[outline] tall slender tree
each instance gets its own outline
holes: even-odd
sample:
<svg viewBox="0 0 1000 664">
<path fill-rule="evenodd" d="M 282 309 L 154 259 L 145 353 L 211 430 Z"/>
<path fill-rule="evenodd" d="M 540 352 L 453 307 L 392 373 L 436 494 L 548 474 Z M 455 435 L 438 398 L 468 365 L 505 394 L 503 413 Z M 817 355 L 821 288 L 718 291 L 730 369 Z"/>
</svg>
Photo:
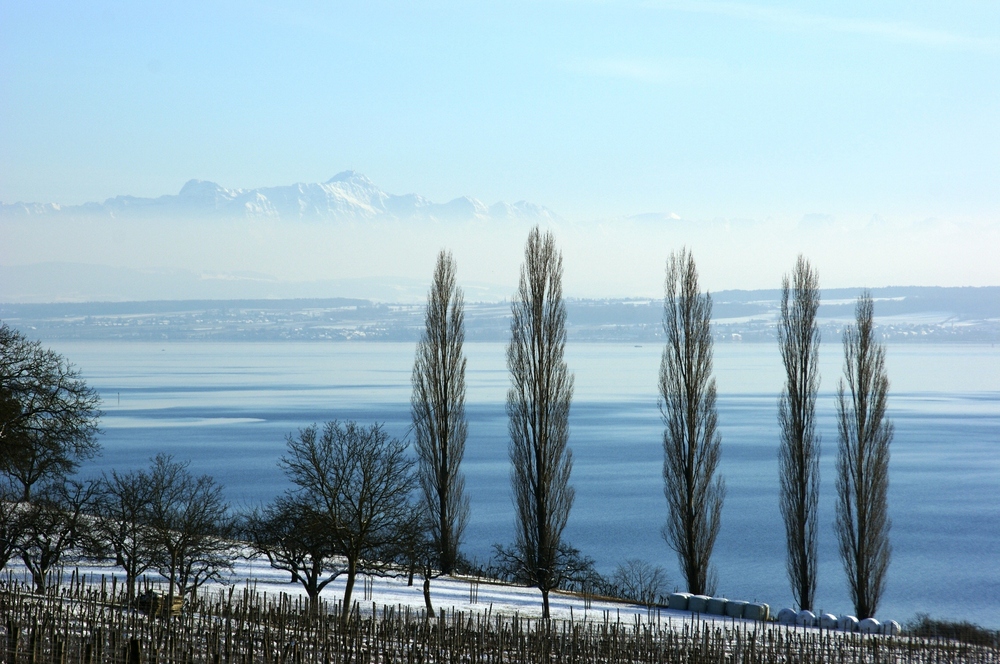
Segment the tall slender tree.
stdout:
<svg viewBox="0 0 1000 664">
<path fill-rule="evenodd" d="M 883 592 L 891 553 L 889 534 L 891 523 L 888 513 L 888 500 L 890 444 L 893 437 L 893 425 L 887 416 L 888 379 L 885 367 L 885 347 L 875 339 L 873 316 L 873 300 L 866 290 L 859 298 L 856 307 L 856 325 L 845 329 L 843 341 L 845 359 L 844 374 L 838 389 L 839 444 L 838 448 L 836 530 L 840 551 L 857 617 L 864 619 L 874 615 Z"/>
<path fill-rule="evenodd" d="M 666 342 L 661 362 L 659 381 L 661 399 L 660 406 L 664 427 L 664 489 L 668 507 L 668 517 L 662 533 L 669 546 L 676 552 L 689 591 L 698 594 L 713 593 L 715 582 L 710 567 L 710 558 L 719 529 L 725 490 L 724 479 L 715 475 L 721 454 L 721 436 L 717 430 L 716 387 L 712 372 L 711 297 L 699 291 L 697 272 L 693 256 L 685 249 L 670 255 L 665 282 L 664 327 Z"/>
<path fill-rule="evenodd" d="M 573 389 L 573 379 L 564 360 L 566 311 L 562 296 L 562 258 L 549 231 L 543 235 L 537 226 L 530 232 L 526 245 L 518 291 L 512 303 L 511 339 L 507 349 L 507 362 L 511 380 L 507 401 L 509 424 L 512 493 L 516 511 L 516 536 L 514 548 L 521 574 L 543 593 L 543 618 L 549 618 L 549 593 L 561 580 L 566 560 L 562 536 L 574 498 L 574 492 L 569 483 L 573 459 L 568 444 L 568 418 Z"/>
<path fill-rule="evenodd" d="M 438 256 L 425 314 L 425 330 L 417 346 L 412 378 L 411 408 L 418 460 L 418 477 L 427 511 L 436 561 L 443 573 L 449 574 L 454 570 L 458 555 L 458 548 L 469 517 L 469 501 L 464 492 L 464 477 L 460 470 L 467 434 L 467 424 L 465 416 L 465 376 L 466 360 L 463 353 L 464 332 L 464 300 L 462 290 L 457 286 L 455 264 L 450 252 L 442 250 Z"/>
<path fill-rule="evenodd" d="M 780 432 L 779 461 L 780 493 L 779 503 L 786 530 L 786 572 L 800 609 L 812 610 L 814 601 L 817 572 L 817 517 L 819 490 L 820 437 L 815 431 L 815 405 L 820 382 L 818 359 L 820 336 L 816 316 L 819 304 L 818 276 L 807 260 L 800 254 L 790 279 L 787 275 L 783 278 L 780 321 L 778 327 L 778 341 L 786 379 L 779 401 L 778 416 Z"/>
</svg>

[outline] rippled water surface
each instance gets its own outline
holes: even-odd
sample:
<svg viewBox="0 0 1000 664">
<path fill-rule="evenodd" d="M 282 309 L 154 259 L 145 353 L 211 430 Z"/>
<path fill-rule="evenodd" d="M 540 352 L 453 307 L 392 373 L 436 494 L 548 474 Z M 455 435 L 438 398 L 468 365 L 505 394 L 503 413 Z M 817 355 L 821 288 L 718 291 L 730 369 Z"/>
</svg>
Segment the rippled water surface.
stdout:
<svg viewBox="0 0 1000 664">
<path fill-rule="evenodd" d="M 84 469 L 88 473 L 141 466 L 160 451 L 191 462 L 192 471 L 215 475 L 236 507 L 267 500 L 287 486 L 275 462 L 284 450 L 285 437 L 304 426 L 335 418 L 383 422 L 394 436 L 407 436 L 413 344 L 365 343 L 165 343 L 57 342 L 52 347 L 72 360 L 104 398 L 103 455 Z M 919 611 L 1000 628 L 1000 347 L 911 345 L 888 347 L 892 416 L 896 429 L 890 471 L 893 560 L 879 616 L 905 621 Z M 666 515 L 662 486 L 662 428 L 656 398 L 660 348 L 654 345 L 570 344 L 566 356 L 576 381 L 570 426 L 576 500 L 565 536 L 608 573 L 624 558 L 643 558 L 666 567 L 673 583 L 682 584 L 675 557 L 659 534 Z M 777 506 L 777 396 L 782 380 L 779 356 L 773 345 L 719 344 L 714 351 L 723 449 L 721 468 L 728 490 L 715 554 L 719 594 L 783 606 L 793 604 L 784 565 L 784 533 Z M 463 550 L 470 556 L 487 559 L 491 543 L 513 539 L 504 402 L 508 381 L 502 344 L 467 344 L 469 438 L 464 464 L 472 512 Z M 822 377 L 818 428 L 823 438 L 818 608 L 839 613 L 851 608 L 832 530 L 836 436 L 833 403 L 842 360 L 840 344 L 825 344 L 821 350 Z"/>
</svg>

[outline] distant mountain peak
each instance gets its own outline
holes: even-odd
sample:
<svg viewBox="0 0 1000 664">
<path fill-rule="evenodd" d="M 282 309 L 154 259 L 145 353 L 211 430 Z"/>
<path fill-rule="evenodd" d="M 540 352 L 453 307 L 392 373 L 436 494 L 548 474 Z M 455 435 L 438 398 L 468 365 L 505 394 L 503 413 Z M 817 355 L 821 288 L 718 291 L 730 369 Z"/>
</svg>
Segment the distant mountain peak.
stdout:
<svg viewBox="0 0 1000 664">
<path fill-rule="evenodd" d="M 207 190 L 217 190 L 222 188 L 214 182 L 195 179 L 191 179 L 183 185 L 179 193 L 180 196 L 190 195 Z"/>
<path fill-rule="evenodd" d="M 191 179 L 182 186 L 178 194 L 149 198 L 118 196 L 101 203 L 88 203 L 77 206 L 32 203 L 0 204 L 0 218 L 49 217 L 178 219 L 183 218 L 209 218 L 331 221 L 346 220 L 418 220 L 463 221 L 477 219 L 516 220 L 525 219 L 542 221 L 556 219 L 556 215 L 546 208 L 522 201 L 513 204 L 501 202 L 488 206 L 475 198 L 463 196 L 444 203 L 434 203 L 417 194 L 394 195 L 385 192 L 366 176 L 353 170 L 344 170 L 323 183 L 297 183 L 292 185 L 246 189 L 229 189 L 207 180 Z"/>
<path fill-rule="evenodd" d="M 345 170 L 335 175 L 324 183 L 328 185 L 340 182 L 350 182 L 356 184 L 362 184 L 376 187 L 375 183 L 366 176 L 354 170 Z"/>
<path fill-rule="evenodd" d="M 215 198 L 221 196 L 230 199 L 234 196 L 236 192 L 228 190 L 213 182 L 193 179 L 185 183 L 179 192 L 178 197 L 183 198 Z"/>
</svg>

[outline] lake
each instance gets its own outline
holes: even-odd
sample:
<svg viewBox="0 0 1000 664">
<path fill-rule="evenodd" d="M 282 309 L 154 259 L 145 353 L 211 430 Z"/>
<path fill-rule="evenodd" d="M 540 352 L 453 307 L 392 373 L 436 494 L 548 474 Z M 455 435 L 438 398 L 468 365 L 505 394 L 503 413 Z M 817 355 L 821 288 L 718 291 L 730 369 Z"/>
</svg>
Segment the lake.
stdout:
<svg viewBox="0 0 1000 664">
<path fill-rule="evenodd" d="M 143 466 L 159 451 L 191 462 L 191 471 L 215 476 L 236 508 L 266 501 L 289 486 L 275 463 L 284 451 L 286 436 L 305 426 L 333 419 L 383 422 L 392 436 L 407 437 L 413 343 L 237 343 L 56 341 L 50 346 L 74 362 L 103 398 L 103 456 L 85 465 L 84 474 Z M 979 345 L 889 345 L 890 414 L 896 426 L 889 473 L 893 555 L 879 617 L 905 621 L 918 612 L 1000 628 L 1000 348 Z M 676 560 L 659 533 L 666 517 L 662 475 L 662 426 L 656 400 L 660 346 L 582 342 L 567 346 L 567 361 L 576 378 L 570 434 L 576 501 L 564 536 L 608 574 L 624 559 L 640 558 L 665 567 L 673 585 L 683 584 Z M 728 489 L 713 560 L 718 572 L 718 595 L 770 603 L 774 609 L 793 605 L 784 563 L 784 532 L 778 508 L 776 408 L 783 373 L 775 344 L 716 344 L 715 359 L 722 452 L 720 468 Z M 503 343 L 467 343 L 469 440 L 463 464 L 472 511 L 462 551 L 485 562 L 494 543 L 513 539 L 504 402 L 508 383 Z M 822 437 L 819 577 L 816 608 L 839 614 L 852 611 L 833 532 L 837 435 L 834 417 L 834 391 L 843 368 L 839 342 L 821 346 L 822 381 L 817 428 Z"/>
</svg>

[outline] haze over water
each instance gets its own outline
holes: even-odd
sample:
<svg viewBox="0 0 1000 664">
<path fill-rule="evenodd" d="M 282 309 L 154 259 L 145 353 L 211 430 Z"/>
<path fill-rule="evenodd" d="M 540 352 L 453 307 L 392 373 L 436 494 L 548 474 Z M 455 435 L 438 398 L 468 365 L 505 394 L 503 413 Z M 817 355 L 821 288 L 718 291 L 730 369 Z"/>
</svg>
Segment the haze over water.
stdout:
<svg viewBox="0 0 1000 664">
<path fill-rule="evenodd" d="M 83 468 L 85 473 L 145 466 L 151 456 L 164 451 L 219 479 L 236 508 L 268 500 L 288 486 L 277 465 L 287 435 L 305 426 L 335 418 L 384 423 L 393 436 L 407 437 L 413 343 L 123 343 L 59 341 L 51 346 L 72 360 L 104 398 L 103 455 Z M 918 612 L 1000 627 L 1000 505 L 1000 349 L 987 346 L 889 345 L 890 413 L 896 427 L 890 471 L 893 560 L 878 617 L 905 621 Z M 674 556 L 659 534 L 666 516 L 662 485 L 662 425 L 656 401 L 660 345 L 569 343 L 566 358 L 576 378 L 570 432 L 576 500 L 565 535 L 606 574 L 627 558 L 641 558 L 665 567 L 672 585 L 683 583 Z M 723 451 L 720 468 L 728 488 L 720 534 L 713 557 L 718 570 L 718 595 L 766 602 L 776 609 L 793 603 L 784 567 L 784 532 L 777 506 L 777 397 L 783 378 L 775 344 L 718 344 L 714 353 Z M 472 510 L 463 553 L 484 563 L 494 542 L 508 543 L 513 537 L 504 403 L 508 382 L 503 343 L 467 343 L 469 439 L 463 464 Z M 819 577 L 816 608 L 836 613 L 852 611 L 833 534 L 836 439 L 834 395 L 842 364 L 840 343 L 826 343 L 821 348 L 822 385 L 818 406 L 818 431 L 822 437 Z"/>
</svg>

